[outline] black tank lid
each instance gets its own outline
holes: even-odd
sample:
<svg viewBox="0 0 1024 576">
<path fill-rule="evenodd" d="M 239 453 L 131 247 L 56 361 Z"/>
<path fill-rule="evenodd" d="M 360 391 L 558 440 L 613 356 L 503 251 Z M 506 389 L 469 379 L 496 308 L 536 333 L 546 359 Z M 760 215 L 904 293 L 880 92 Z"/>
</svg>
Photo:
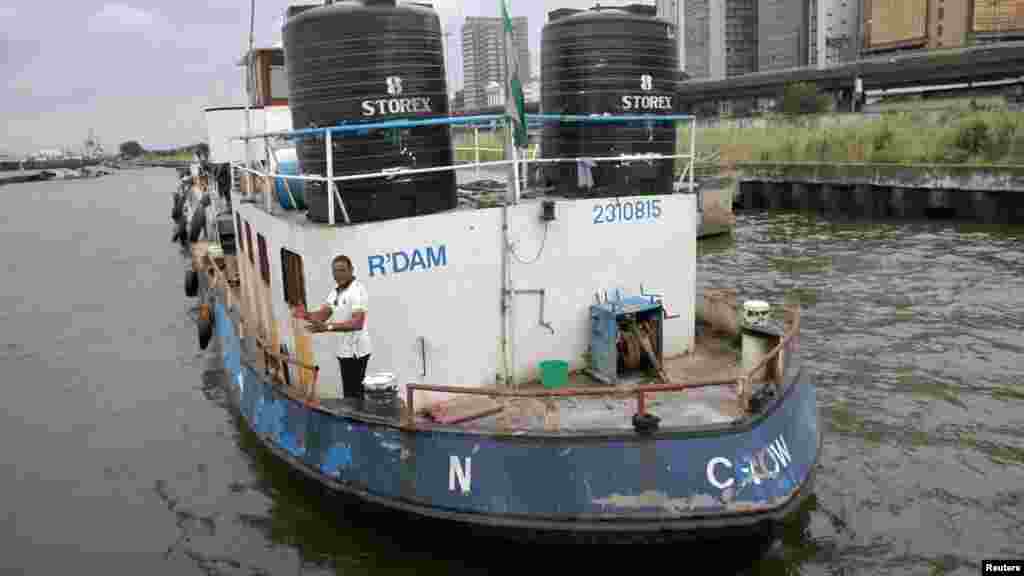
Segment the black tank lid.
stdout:
<svg viewBox="0 0 1024 576">
<path fill-rule="evenodd" d="M 570 9 L 557 10 L 549 13 L 549 21 L 545 26 L 569 25 L 597 21 L 622 20 L 630 20 L 647 22 L 654 21 L 667 24 L 667 21 L 659 20 L 641 10 L 635 9 L 631 6 L 627 7 L 604 7 L 596 6 L 589 10 L 574 11 L 570 13 Z"/>
<path fill-rule="evenodd" d="M 368 11 L 375 12 L 383 8 L 388 12 L 403 13 L 416 13 L 424 15 L 436 15 L 437 13 L 429 4 L 413 2 L 398 4 L 396 0 L 345 0 L 338 2 L 334 2 L 320 6 L 295 6 L 289 8 L 286 26 L 292 23 L 298 23 L 308 19 L 319 19 L 323 15 L 329 13 L 343 12 L 364 13 Z"/>
<path fill-rule="evenodd" d="M 550 22 L 564 18 L 584 11 L 579 9 L 565 8 L 559 8 L 548 13 L 548 22 Z"/>
</svg>

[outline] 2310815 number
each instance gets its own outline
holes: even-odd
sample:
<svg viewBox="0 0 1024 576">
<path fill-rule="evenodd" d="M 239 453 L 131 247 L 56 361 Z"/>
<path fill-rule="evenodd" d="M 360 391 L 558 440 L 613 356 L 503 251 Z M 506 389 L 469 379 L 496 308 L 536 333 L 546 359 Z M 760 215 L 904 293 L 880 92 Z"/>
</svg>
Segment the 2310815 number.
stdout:
<svg viewBox="0 0 1024 576">
<path fill-rule="evenodd" d="M 660 218 L 662 211 L 659 198 L 609 203 L 602 205 L 600 204 L 593 206 L 593 224 L 650 220 Z"/>
</svg>

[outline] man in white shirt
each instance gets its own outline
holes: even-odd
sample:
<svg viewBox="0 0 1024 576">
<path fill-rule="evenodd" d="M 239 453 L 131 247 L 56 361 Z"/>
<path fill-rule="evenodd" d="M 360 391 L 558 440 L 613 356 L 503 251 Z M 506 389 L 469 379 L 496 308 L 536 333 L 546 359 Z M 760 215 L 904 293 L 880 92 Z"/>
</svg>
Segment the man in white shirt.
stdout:
<svg viewBox="0 0 1024 576">
<path fill-rule="evenodd" d="M 338 255 L 332 262 L 333 274 L 336 284 L 319 309 L 311 313 L 299 311 L 299 317 L 310 321 L 308 328 L 315 333 L 329 332 L 338 334 L 336 338 L 336 351 L 339 362 L 343 386 L 343 397 L 362 400 L 364 396 L 363 382 L 369 358 L 372 352 L 371 342 L 367 329 L 368 294 L 362 284 L 354 278 L 352 262 L 346 255 Z M 333 317 L 340 321 L 327 321 Z"/>
</svg>

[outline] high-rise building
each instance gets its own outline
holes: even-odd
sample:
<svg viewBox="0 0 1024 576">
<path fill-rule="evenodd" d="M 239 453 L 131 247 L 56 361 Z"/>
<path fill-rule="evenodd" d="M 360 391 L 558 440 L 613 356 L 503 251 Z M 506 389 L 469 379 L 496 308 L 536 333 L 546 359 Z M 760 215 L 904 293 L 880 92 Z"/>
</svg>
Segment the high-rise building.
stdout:
<svg viewBox="0 0 1024 576">
<path fill-rule="evenodd" d="M 902 50 L 937 49 L 962 47 L 979 38 L 977 31 L 979 22 L 986 10 L 994 11 L 994 7 L 1001 5 L 1001 0 L 902 0 L 898 2 L 891 0 L 864 0 L 863 11 L 863 41 L 860 48 L 863 53 L 876 54 Z M 1024 9 L 1024 2 L 1015 1 Z"/>
<path fill-rule="evenodd" d="M 683 7 L 687 0 L 656 0 L 656 16 L 675 25 L 677 32 L 678 50 L 677 54 L 680 70 L 686 70 L 686 48 L 687 44 L 685 31 L 686 17 Z"/>
<path fill-rule="evenodd" d="M 806 0 L 759 0 L 757 12 L 758 40 L 758 70 L 784 69 L 806 66 L 808 62 L 809 7 Z"/>
<path fill-rule="evenodd" d="M 693 79 L 710 78 L 710 56 L 712 39 L 709 18 L 710 7 L 709 0 L 683 0 L 684 4 L 681 10 L 683 21 L 683 27 L 684 33 L 680 36 L 684 39 L 686 47 L 684 71 Z"/>
<path fill-rule="evenodd" d="M 1024 0 L 969 0 L 969 14 L 968 23 L 972 41 L 980 43 L 1013 39 L 1018 39 L 1024 37 Z"/>
<path fill-rule="evenodd" d="M 712 0 L 710 4 L 709 17 L 710 36 L 712 40 L 710 54 L 710 73 L 712 78 L 731 77 L 756 72 L 758 68 L 758 31 L 757 18 L 758 0 Z"/>
<path fill-rule="evenodd" d="M 487 107 L 487 87 L 490 82 L 496 82 L 504 86 L 506 64 L 502 18 L 490 17 L 467 17 L 462 29 L 462 42 L 464 85 L 464 107 L 469 110 Z M 528 80 L 530 67 L 528 44 L 528 21 L 526 17 L 513 17 L 513 37 L 514 49 L 518 51 L 519 65 L 523 84 Z"/>
<path fill-rule="evenodd" d="M 966 0 L 946 0 L 940 1 L 932 0 L 928 12 L 928 23 L 929 35 L 928 49 L 935 49 L 961 47 L 967 45 L 970 25 L 971 4 L 992 6 L 993 2 L 988 1 Z M 1020 12 L 1024 16 L 1024 9 Z"/>
<path fill-rule="evenodd" d="M 858 57 L 861 43 L 861 4 L 868 0 L 808 0 L 808 63 L 823 68 L 854 60 Z"/>
<path fill-rule="evenodd" d="M 754 72 L 758 69 L 758 0 L 656 0 L 657 16 L 676 23 L 680 38 L 679 58 L 683 71 L 691 78 L 712 78 L 717 79 Z"/>
</svg>

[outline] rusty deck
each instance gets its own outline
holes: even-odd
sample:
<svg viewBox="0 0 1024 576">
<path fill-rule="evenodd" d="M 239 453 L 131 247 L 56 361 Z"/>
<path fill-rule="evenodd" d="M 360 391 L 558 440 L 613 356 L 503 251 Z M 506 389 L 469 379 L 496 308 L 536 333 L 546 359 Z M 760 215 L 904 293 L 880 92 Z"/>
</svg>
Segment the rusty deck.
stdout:
<svg viewBox="0 0 1024 576">
<path fill-rule="evenodd" d="M 621 395 L 600 397 L 498 398 L 490 400 L 502 409 L 498 412 L 462 422 L 458 425 L 468 429 L 497 431 L 512 430 L 557 432 L 568 431 L 633 429 L 632 418 L 638 408 L 636 394 L 625 391 Z M 724 385 L 697 388 L 680 391 L 650 393 L 646 395 L 645 411 L 659 417 L 663 427 L 682 427 L 726 424 L 741 418 L 744 412 L 735 386 Z M 664 361 L 664 368 L 670 382 L 685 382 L 703 380 L 735 380 L 740 374 L 738 352 L 730 347 L 728 338 L 698 329 L 694 351 Z M 605 385 L 581 371 L 570 374 L 567 387 L 581 389 L 594 388 L 607 389 Z M 654 375 L 638 374 L 622 377 L 620 387 L 627 388 L 638 385 L 657 384 L 658 380 Z M 520 390 L 542 390 L 540 382 L 530 382 Z M 431 420 L 418 417 L 417 424 L 424 420 L 427 425 Z"/>
</svg>

